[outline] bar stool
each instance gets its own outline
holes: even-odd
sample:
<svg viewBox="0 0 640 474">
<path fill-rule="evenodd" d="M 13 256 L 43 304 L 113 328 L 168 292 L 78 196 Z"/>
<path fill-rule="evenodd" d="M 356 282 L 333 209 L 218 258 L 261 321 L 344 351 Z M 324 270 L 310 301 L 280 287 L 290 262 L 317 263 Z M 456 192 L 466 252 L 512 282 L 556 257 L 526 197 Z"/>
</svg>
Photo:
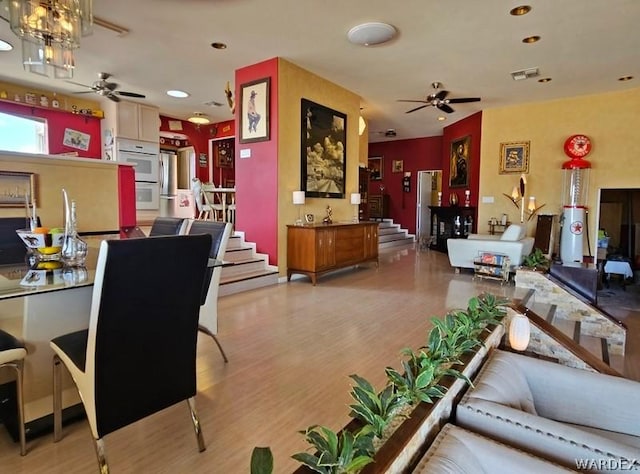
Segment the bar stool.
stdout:
<svg viewBox="0 0 640 474">
<path fill-rule="evenodd" d="M 17 399 L 18 411 L 18 422 L 21 454 L 23 457 L 26 453 L 26 446 L 24 418 L 23 381 L 23 371 L 24 359 L 27 354 L 24 344 L 7 332 L 0 330 L 0 368 L 5 367 L 13 368 L 16 372 Z"/>
</svg>

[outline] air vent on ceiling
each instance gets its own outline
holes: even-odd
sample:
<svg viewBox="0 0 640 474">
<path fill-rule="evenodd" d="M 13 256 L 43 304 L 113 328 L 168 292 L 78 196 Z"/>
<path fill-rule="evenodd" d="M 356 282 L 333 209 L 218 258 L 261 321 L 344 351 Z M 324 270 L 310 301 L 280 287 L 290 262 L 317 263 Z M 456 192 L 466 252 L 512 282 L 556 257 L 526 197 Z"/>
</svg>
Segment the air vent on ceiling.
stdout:
<svg viewBox="0 0 640 474">
<path fill-rule="evenodd" d="M 221 107 L 223 104 L 214 100 L 212 100 L 204 103 L 202 104 L 211 107 Z"/>
<path fill-rule="evenodd" d="M 523 80 L 539 76 L 539 72 L 538 68 L 527 68 L 529 69 L 525 69 L 517 71 L 511 72 L 511 75 L 513 79 L 517 81 L 519 80 Z"/>
</svg>

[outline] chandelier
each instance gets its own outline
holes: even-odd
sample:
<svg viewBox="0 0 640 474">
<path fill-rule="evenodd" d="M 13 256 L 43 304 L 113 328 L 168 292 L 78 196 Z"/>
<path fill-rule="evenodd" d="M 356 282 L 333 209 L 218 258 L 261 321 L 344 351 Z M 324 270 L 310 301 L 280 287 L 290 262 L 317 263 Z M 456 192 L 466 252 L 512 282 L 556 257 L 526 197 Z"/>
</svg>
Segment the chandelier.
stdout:
<svg viewBox="0 0 640 474">
<path fill-rule="evenodd" d="M 55 78 L 69 79 L 73 77 L 73 70 L 75 66 L 74 50 L 80 46 L 80 37 L 90 33 L 93 23 L 92 0 L 9 0 L 9 16 L 11 29 L 22 41 L 22 52 L 24 69 L 30 72 L 47 76 L 49 69 L 53 70 Z"/>
</svg>

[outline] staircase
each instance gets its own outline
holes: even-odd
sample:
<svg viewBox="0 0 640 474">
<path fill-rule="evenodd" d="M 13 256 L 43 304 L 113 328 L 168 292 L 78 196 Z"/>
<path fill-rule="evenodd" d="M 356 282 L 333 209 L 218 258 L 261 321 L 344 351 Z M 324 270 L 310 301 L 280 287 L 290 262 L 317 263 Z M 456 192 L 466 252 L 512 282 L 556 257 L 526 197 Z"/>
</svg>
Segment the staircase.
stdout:
<svg viewBox="0 0 640 474">
<path fill-rule="evenodd" d="M 224 260 L 234 264 L 223 268 L 220 281 L 219 296 L 225 296 L 253 289 L 278 284 L 278 268 L 268 264 L 268 255 L 256 253 L 256 247 L 255 243 L 244 242 L 244 233 L 237 231 L 230 237 L 224 257 Z"/>
<path fill-rule="evenodd" d="M 401 228 L 399 224 L 395 224 L 392 219 L 384 219 L 379 220 L 378 243 L 379 250 L 392 247 L 411 245 L 415 244 L 415 237 L 413 234 L 409 234 L 407 230 Z"/>
</svg>

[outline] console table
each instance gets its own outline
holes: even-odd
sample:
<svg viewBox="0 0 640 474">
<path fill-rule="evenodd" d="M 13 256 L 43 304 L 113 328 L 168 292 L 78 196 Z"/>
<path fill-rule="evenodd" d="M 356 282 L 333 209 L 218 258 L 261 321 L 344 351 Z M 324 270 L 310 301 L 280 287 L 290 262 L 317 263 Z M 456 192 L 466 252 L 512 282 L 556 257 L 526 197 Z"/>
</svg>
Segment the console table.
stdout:
<svg viewBox="0 0 640 474">
<path fill-rule="evenodd" d="M 378 263 L 378 222 L 368 222 L 348 223 L 319 224 L 300 226 L 291 225 L 287 226 L 287 279 L 290 280 L 293 273 L 308 275 L 311 279 L 313 286 L 317 281 L 317 277 L 327 272 L 369 261 Z"/>
<path fill-rule="evenodd" d="M 429 247 L 442 252 L 447 252 L 447 238 L 466 238 L 470 233 L 474 232 L 474 227 L 476 207 L 448 206 L 444 207 L 438 206 L 429 206 L 431 213 L 431 235 L 435 238 Z"/>
</svg>

